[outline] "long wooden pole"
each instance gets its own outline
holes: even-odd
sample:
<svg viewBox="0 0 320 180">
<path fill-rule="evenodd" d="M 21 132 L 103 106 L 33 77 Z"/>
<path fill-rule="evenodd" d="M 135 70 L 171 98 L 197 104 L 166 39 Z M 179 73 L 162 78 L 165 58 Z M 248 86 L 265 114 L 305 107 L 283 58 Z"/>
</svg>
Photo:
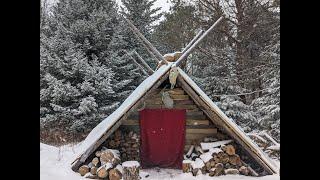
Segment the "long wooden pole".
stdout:
<svg viewBox="0 0 320 180">
<path fill-rule="evenodd" d="M 187 46 L 183 49 L 182 54 L 186 52 L 194 43 L 203 33 L 205 31 L 201 30 L 200 30 L 194 38 L 189 42 Z"/>
<path fill-rule="evenodd" d="M 124 18 L 128 24 L 131 29 L 131 30 L 135 32 L 135 34 L 139 36 L 139 39 L 140 37 L 149 49 L 150 47 L 150 49 L 155 55 L 159 61 L 163 60 L 165 63 L 166 61 L 157 49 L 143 36 L 130 20 L 124 17 Z"/>
<path fill-rule="evenodd" d="M 176 66 L 179 66 L 182 62 L 184 60 L 188 57 L 190 53 L 192 53 L 195 48 L 199 45 L 210 32 L 222 21 L 223 17 L 223 16 L 219 18 L 213 25 L 196 40 L 197 41 L 193 43 L 191 47 L 186 50 L 182 55 L 175 63 Z"/>
<path fill-rule="evenodd" d="M 145 70 L 132 56 L 126 51 L 125 51 L 128 57 L 137 65 L 146 76 L 150 76 L 149 75 Z"/>
<path fill-rule="evenodd" d="M 154 72 L 151 68 L 139 54 L 134 50 L 133 52 L 138 58 L 140 62 L 146 69 L 149 73 L 150 75 L 150 73 L 153 74 Z"/>
<path fill-rule="evenodd" d="M 160 62 L 159 61 L 155 54 L 153 53 L 152 52 L 140 37 L 133 31 L 132 30 L 133 33 L 137 38 L 140 42 L 145 48 L 147 51 L 153 58 L 152 58 L 155 62 L 156 63 Z"/>
</svg>

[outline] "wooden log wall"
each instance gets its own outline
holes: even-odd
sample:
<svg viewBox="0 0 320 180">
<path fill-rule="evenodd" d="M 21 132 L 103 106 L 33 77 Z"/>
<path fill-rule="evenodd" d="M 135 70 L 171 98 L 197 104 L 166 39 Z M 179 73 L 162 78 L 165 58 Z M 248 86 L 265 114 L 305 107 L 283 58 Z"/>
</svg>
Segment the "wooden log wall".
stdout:
<svg viewBox="0 0 320 180">
<path fill-rule="evenodd" d="M 170 96 L 174 101 L 174 109 L 186 109 L 186 135 L 185 148 L 185 152 L 188 151 L 189 147 L 193 144 L 201 142 L 206 137 L 219 137 L 224 136 L 196 104 L 193 101 L 182 88 L 177 87 L 171 90 L 168 89 L 164 90 L 169 92 Z M 160 93 L 162 89 L 156 89 L 146 98 L 145 103 L 145 108 L 152 109 L 165 108 L 165 107 L 161 99 L 161 93 Z M 140 131 L 139 124 L 139 112 L 135 111 L 126 119 L 125 119 L 120 127 L 123 130 L 129 131 L 133 131 L 137 133 Z"/>
</svg>

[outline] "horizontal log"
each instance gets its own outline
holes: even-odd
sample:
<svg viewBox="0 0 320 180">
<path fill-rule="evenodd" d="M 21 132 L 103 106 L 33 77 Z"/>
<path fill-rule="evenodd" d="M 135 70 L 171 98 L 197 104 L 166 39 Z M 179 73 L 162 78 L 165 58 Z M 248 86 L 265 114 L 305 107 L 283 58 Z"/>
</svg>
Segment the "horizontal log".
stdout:
<svg viewBox="0 0 320 180">
<path fill-rule="evenodd" d="M 180 105 L 174 104 L 173 109 L 186 109 L 190 110 L 199 111 L 198 107 L 195 105 Z M 165 108 L 165 106 L 161 104 L 147 104 L 146 103 L 145 108 L 154 109 Z"/>
<path fill-rule="evenodd" d="M 170 94 L 170 97 L 174 100 L 188 100 L 190 99 L 188 95 L 184 95 Z M 147 99 L 161 100 L 161 96 L 160 94 L 156 94 L 152 96 L 147 97 L 149 98 Z"/>
<path fill-rule="evenodd" d="M 194 120 L 190 119 L 192 120 L 187 119 L 186 121 L 186 125 L 191 125 L 195 126 L 202 125 L 209 125 L 209 120 Z M 131 126 L 134 125 L 139 125 L 139 120 L 126 119 L 128 120 L 124 120 L 122 124 L 123 125 Z"/>
<path fill-rule="evenodd" d="M 164 92 L 169 92 L 169 94 L 181 95 L 185 94 L 185 91 L 181 88 L 176 88 L 172 89 L 169 89 L 171 90 L 165 89 Z M 159 93 L 164 89 L 157 89 L 153 91 L 150 95 L 160 94 Z"/>
<path fill-rule="evenodd" d="M 193 120 L 187 119 L 186 122 L 187 125 L 209 125 L 209 120 Z"/>
<path fill-rule="evenodd" d="M 217 129 L 216 128 L 212 128 L 198 129 L 191 129 L 187 128 L 186 131 L 186 133 L 197 134 L 212 134 L 217 133 Z"/>
<path fill-rule="evenodd" d="M 206 117 L 203 112 L 204 111 L 189 111 L 187 110 L 186 114 L 186 118 L 189 119 L 206 119 Z M 128 119 L 137 119 L 138 121 L 139 117 L 139 112 L 135 111 L 136 112 L 131 113 Z"/>
<path fill-rule="evenodd" d="M 187 133 L 186 136 L 186 140 L 191 140 L 202 139 L 200 140 L 204 139 L 204 138 L 209 136 L 210 137 L 214 137 L 215 135 L 215 133 L 203 134 L 205 133 L 199 134 L 201 133 Z"/>
<path fill-rule="evenodd" d="M 174 104 L 177 105 L 195 105 L 195 103 L 191 100 L 174 100 Z M 148 99 L 144 102 L 147 104 L 152 104 L 150 105 L 157 104 L 163 104 L 163 101 L 159 98 L 155 99 Z"/>
</svg>

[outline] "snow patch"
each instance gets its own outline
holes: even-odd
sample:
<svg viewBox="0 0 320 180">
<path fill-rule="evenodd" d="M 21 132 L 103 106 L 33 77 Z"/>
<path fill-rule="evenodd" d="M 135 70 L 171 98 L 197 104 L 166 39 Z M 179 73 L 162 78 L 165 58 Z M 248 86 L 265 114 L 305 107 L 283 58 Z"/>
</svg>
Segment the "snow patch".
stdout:
<svg viewBox="0 0 320 180">
<path fill-rule="evenodd" d="M 122 166 L 125 167 L 129 167 L 140 166 L 140 165 L 138 161 L 126 161 L 122 163 Z"/>
</svg>

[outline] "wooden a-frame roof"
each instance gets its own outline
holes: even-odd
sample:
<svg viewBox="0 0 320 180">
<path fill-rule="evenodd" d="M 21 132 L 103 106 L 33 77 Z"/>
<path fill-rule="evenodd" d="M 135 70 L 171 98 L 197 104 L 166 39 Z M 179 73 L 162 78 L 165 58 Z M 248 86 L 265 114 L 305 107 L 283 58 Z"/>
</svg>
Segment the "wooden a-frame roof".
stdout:
<svg viewBox="0 0 320 180">
<path fill-rule="evenodd" d="M 150 76 L 141 83 L 121 105 L 121 106 L 94 128 L 89 134 L 83 142 L 81 146 L 83 151 L 78 154 L 77 158 L 72 164 L 72 168 L 75 172 L 81 164 L 85 162 L 88 157 L 119 127 L 124 119 L 129 116 L 129 114 L 139 107 L 149 93 L 156 89 L 168 78 L 171 67 L 176 65 L 176 63 L 171 63 L 162 66 Z M 177 82 L 187 93 L 205 114 L 209 117 L 211 121 L 224 129 L 228 135 L 232 137 L 238 143 L 244 147 L 244 148 L 268 173 L 273 174 L 279 173 L 279 168 L 240 128 L 239 126 L 225 115 L 213 102 L 196 84 L 184 71 L 178 68 L 179 74 Z"/>
</svg>

